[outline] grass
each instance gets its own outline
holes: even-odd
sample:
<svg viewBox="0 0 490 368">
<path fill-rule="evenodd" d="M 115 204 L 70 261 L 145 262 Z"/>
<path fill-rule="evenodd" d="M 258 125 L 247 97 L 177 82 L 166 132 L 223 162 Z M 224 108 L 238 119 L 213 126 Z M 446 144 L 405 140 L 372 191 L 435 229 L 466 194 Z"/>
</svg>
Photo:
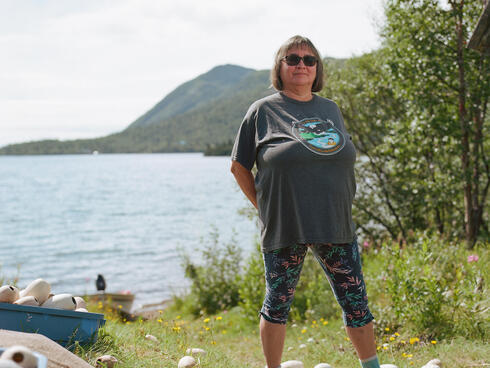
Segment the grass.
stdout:
<svg viewBox="0 0 490 368">
<path fill-rule="evenodd" d="M 195 319 L 191 316 L 178 315 L 178 311 L 165 310 L 152 320 L 125 321 L 110 311 L 105 311 L 107 322 L 105 328 L 101 331 L 97 343 L 89 347 L 78 347 L 75 352 L 93 366 L 98 356 L 108 354 L 115 356 L 119 361 L 118 368 L 177 367 L 178 362 L 186 353 L 186 349 L 198 347 L 207 351 L 207 355 L 200 358 L 199 367 L 220 368 L 265 367 L 258 330 L 258 325 L 252 325 L 242 317 L 238 307 L 228 312 L 210 316 L 205 316 Z M 444 367 L 482 367 L 489 366 L 490 348 L 483 342 L 457 338 L 446 341 L 423 341 L 415 336 L 411 336 L 401 331 L 387 331 L 377 328 L 378 355 L 382 364 L 391 363 L 401 368 L 408 367 L 421 367 L 431 359 L 438 358 L 442 361 Z M 317 364 L 323 362 L 331 364 L 335 368 L 360 367 L 354 349 L 346 336 L 341 319 L 327 320 L 320 318 L 289 324 L 283 357 L 283 361 L 290 360 L 300 360 L 308 367 L 312 368 Z M 144 337 L 149 334 L 155 336 L 159 342 L 150 341 Z M 93 310 L 101 307 L 91 306 Z"/>
</svg>

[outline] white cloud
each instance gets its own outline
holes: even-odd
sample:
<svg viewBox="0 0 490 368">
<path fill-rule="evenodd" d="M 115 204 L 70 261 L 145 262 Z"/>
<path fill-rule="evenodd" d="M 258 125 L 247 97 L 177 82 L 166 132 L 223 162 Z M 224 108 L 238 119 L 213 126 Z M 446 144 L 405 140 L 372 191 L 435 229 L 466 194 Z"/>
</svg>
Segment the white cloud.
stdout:
<svg viewBox="0 0 490 368">
<path fill-rule="evenodd" d="M 372 19 L 381 15 L 381 0 L 313 0 L 301 2 L 291 0 L 207 1 L 188 0 L 176 1 L 146 0 L 88 0 L 81 2 L 73 0 L 21 1 L 8 0 L 0 2 L 0 47 L 2 54 L 0 61 L 0 145 L 11 142 L 48 137 L 67 138 L 106 134 L 122 129 L 152 106 L 178 85 L 220 64 L 231 63 L 258 69 L 270 68 L 274 52 L 289 36 L 301 34 L 310 38 L 324 56 L 347 57 L 377 48 L 378 42 Z"/>
</svg>

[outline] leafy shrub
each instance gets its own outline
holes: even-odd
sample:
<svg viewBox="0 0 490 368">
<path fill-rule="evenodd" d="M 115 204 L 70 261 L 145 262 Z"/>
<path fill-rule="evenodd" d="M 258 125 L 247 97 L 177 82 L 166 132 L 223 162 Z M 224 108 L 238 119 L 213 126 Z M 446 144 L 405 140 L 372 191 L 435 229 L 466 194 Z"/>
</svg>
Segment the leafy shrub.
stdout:
<svg viewBox="0 0 490 368">
<path fill-rule="evenodd" d="M 211 244 L 207 245 L 201 252 L 201 257 L 197 263 L 192 260 L 188 254 L 182 254 L 185 276 L 192 281 L 190 295 L 186 296 L 185 298 L 190 310 L 194 315 L 198 315 L 202 312 L 209 314 L 213 314 L 219 311 L 233 307 L 237 305 L 239 300 L 239 285 L 240 275 L 241 251 L 233 242 L 223 245 L 219 244 L 217 231 L 211 232 Z M 174 298 L 175 301 L 180 298 Z M 181 305 L 184 302 L 180 300 Z"/>
<path fill-rule="evenodd" d="M 296 289 L 295 296 L 291 309 L 289 319 L 300 320 L 313 316 L 329 318 L 339 314 L 341 310 L 334 296 L 327 279 L 321 267 L 309 251 L 305 259 L 300 278 Z M 257 244 L 255 252 L 251 254 L 247 262 L 239 289 L 240 295 L 240 305 L 246 318 L 252 322 L 256 322 L 263 302 L 265 290 L 265 283 L 263 259 L 259 244 Z"/>
<path fill-rule="evenodd" d="M 297 286 L 296 291 L 295 298 L 292 305 L 290 314 L 292 319 L 297 320 L 303 320 L 309 318 L 321 317 L 325 318 L 340 317 L 341 313 L 341 308 L 336 300 L 327 278 L 322 268 L 317 261 L 310 250 L 309 250 L 305 259 L 300 279 Z"/>
<path fill-rule="evenodd" d="M 262 305 L 264 297 L 265 288 L 264 265 L 259 243 L 257 243 L 255 250 L 249 257 L 246 263 L 245 269 L 239 287 L 240 302 L 239 304 L 245 318 L 254 323 L 258 321 L 258 314 Z"/>
<path fill-rule="evenodd" d="M 413 240 L 402 247 L 396 242 L 385 243 L 378 249 L 367 248 L 362 254 L 364 273 L 371 309 L 379 326 L 413 332 L 419 336 L 441 339 L 456 336 L 485 339 L 490 328 L 486 314 L 490 308 L 487 283 L 488 277 L 488 244 L 477 244 L 471 253 L 463 245 L 422 234 L 413 236 Z M 244 269 L 240 268 L 241 252 L 234 244 L 219 246 L 218 237 L 214 232 L 212 243 L 203 250 L 198 264 L 193 263 L 188 256 L 183 257 L 186 275 L 192 282 L 190 292 L 182 298 L 174 297 L 174 308 L 198 315 L 202 313 L 212 314 L 239 305 L 245 319 L 253 323 L 258 322 L 258 315 L 264 298 L 265 284 L 263 260 L 259 244 L 246 261 Z M 321 267 L 310 253 L 306 257 L 289 318 L 298 321 L 311 318 L 334 318 L 340 316 L 341 312 Z"/>
<path fill-rule="evenodd" d="M 369 260 L 373 259 L 377 267 L 365 270 L 366 280 L 372 308 L 378 323 L 395 329 L 402 326 L 428 338 L 446 338 L 458 335 L 470 338 L 485 338 L 490 328 L 485 316 L 488 310 L 488 289 L 484 282 L 488 277 L 488 270 L 486 266 L 488 259 L 488 244 L 478 244 L 471 253 L 480 254 L 476 262 L 462 244 L 452 243 L 438 238 L 422 235 L 418 239 L 402 248 L 397 244 L 386 244 L 375 254 L 371 253 L 364 256 Z"/>
</svg>

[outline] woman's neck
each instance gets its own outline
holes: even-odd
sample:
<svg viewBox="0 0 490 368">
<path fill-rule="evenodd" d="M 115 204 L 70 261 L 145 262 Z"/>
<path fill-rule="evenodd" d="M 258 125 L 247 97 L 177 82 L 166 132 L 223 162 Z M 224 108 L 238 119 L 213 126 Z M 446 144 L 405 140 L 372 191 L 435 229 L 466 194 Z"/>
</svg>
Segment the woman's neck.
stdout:
<svg viewBox="0 0 490 368">
<path fill-rule="evenodd" d="M 286 96 L 295 100 L 302 101 L 310 101 L 313 97 L 311 90 L 312 89 L 306 90 L 294 90 L 289 89 L 281 91 L 286 95 Z"/>
</svg>

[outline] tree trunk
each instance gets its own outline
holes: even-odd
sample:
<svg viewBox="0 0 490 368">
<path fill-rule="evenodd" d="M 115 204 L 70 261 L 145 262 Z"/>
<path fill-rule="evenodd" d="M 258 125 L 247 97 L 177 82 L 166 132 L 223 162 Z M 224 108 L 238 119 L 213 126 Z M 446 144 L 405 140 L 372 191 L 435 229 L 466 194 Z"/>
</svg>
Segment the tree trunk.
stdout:
<svg viewBox="0 0 490 368">
<path fill-rule="evenodd" d="M 470 127 L 467 119 L 466 102 L 466 87 L 464 61 L 464 53 L 463 14 L 464 0 L 458 3 L 452 2 L 453 8 L 457 15 L 456 32 L 457 30 L 457 60 L 459 76 L 459 89 L 458 93 L 459 97 L 459 119 L 461 130 L 461 156 L 462 170 L 464 178 L 464 219 L 466 240 L 468 248 L 472 248 L 476 240 L 476 234 L 475 223 L 476 217 L 473 213 L 473 196 L 472 179 L 470 163 L 470 152 L 469 141 Z"/>
</svg>

